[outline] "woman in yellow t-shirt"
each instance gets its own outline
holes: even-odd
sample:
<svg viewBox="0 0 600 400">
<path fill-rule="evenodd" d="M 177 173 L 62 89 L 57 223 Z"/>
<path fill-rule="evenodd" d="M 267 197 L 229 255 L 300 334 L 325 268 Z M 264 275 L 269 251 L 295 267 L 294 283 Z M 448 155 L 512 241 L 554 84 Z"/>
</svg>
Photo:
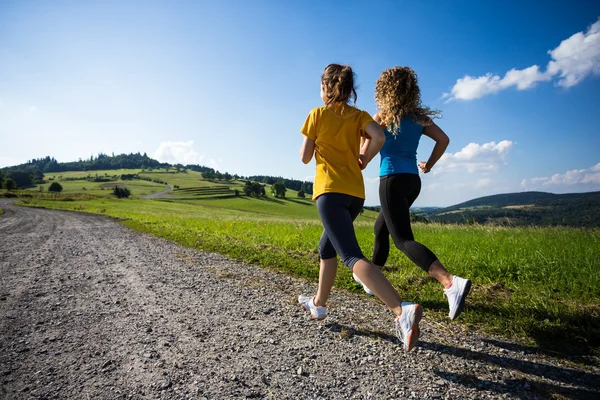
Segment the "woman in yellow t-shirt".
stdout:
<svg viewBox="0 0 600 400">
<path fill-rule="evenodd" d="M 313 198 L 316 202 L 324 229 L 319 243 L 320 261 L 320 270 L 317 294 L 312 297 L 301 294 L 298 299 L 303 308 L 309 311 L 314 319 L 326 318 L 326 303 L 333 286 L 337 270 L 337 254 L 341 255 L 342 260 L 366 286 L 370 288 L 396 315 L 395 323 L 396 331 L 406 350 L 411 350 L 416 344 L 420 333 L 419 322 L 422 316 L 422 307 L 418 304 L 402 302 L 399 295 L 380 270 L 364 257 L 356 239 L 353 222 L 362 208 L 365 197 L 364 183 L 361 172 L 379 151 L 385 142 L 385 136 L 380 126 L 366 112 L 349 105 L 350 100 L 356 101 L 353 70 L 349 66 L 330 64 L 325 69 L 321 78 L 321 98 L 326 105 L 311 110 L 301 130 L 305 137 L 300 152 L 302 161 L 306 164 L 316 157 L 316 171 L 313 187 Z M 370 140 L 364 152 L 360 153 L 361 136 Z"/>
</svg>

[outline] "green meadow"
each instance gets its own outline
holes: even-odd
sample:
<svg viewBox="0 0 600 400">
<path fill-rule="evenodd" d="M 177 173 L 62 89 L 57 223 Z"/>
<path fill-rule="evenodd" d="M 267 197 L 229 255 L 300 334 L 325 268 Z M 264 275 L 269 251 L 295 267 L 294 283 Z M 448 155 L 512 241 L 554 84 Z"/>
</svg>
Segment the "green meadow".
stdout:
<svg viewBox="0 0 600 400">
<path fill-rule="evenodd" d="M 426 309 L 426 322 L 499 335 L 558 354 L 581 355 L 588 360 L 597 360 L 600 341 L 600 233 L 598 229 L 550 228 L 513 228 L 472 225 L 466 226 L 416 223 L 414 229 L 416 238 L 431 249 L 452 273 L 472 279 L 474 285 L 465 311 L 457 321 L 449 322 L 447 318 L 447 304 L 440 285 L 415 266 L 397 249 L 393 248 L 385 270 L 386 275 L 406 300 L 420 302 Z M 318 262 L 317 243 L 322 230 L 316 208 L 310 199 L 300 199 L 294 191 L 288 191 L 285 199 L 274 198 L 267 187 L 267 198 L 258 198 L 243 196 L 243 182 L 215 182 L 202 180 L 199 173 L 153 172 L 150 177 L 180 186 L 169 197 L 156 199 L 140 199 L 143 194 L 165 190 L 165 185 L 136 180 L 121 182 L 133 192 L 130 199 L 115 199 L 109 191 L 100 189 L 85 181 L 69 181 L 62 194 L 53 195 L 33 189 L 23 201 L 24 205 L 102 214 L 121 219 L 126 226 L 171 240 L 191 248 L 221 253 L 234 259 L 317 281 L 318 277 Z M 365 255 L 370 258 L 373 248 L 373 225 L 377 214 L 366 209 L 355 222 L 357 237 Z M 340 265 L 336 288 L 357 292 L 357 296 L 366 296 L 352 278 L 350 270 Z M 84 182 L 90 186 L 84 191 L 76 189 Z M 235 188 L 242 192 L 240 196 L 233 195 Z M 62 173 L 63 178 L 76 176 Z M 114 176 L 116 171 L 105 171 Z"/>
</svg>

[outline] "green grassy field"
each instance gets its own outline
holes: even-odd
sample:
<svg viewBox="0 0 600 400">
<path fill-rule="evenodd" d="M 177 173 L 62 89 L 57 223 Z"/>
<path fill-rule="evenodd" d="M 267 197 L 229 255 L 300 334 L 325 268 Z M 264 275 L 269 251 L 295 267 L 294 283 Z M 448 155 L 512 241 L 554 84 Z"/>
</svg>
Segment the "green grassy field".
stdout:
<svg viewBox="0 0 600 400">
<path fill-rule="evenodd" d="M 472 279 L 475 286 L 467 302 L 467 308 L 458 321 L 447 322 L 447 304 L 440 285 L 415 266 L 397 249 L 392 250 L 385 273 L 406 300 L 420 302 L 425 308 L 428 321 L 442 324 L 456 324 L 465 328 L 515 338 L 548 351 L 573 355 L 590 355 L 597 360 L 600 346 L 600 230 L 556 228 L 513 228 L 427 224 L 414 224 L 415 238 L 431 248 L 452 273 Z M 291 197 L 287 199 L 236 197 L 222 199 L 198 196 L 184 199 L 163 199 L 153 200 L 98 198 L 82 202 L 72 195 L 71 201 L 52 201 L 34 197 L 25 200 L 28 205 L 103 214 L 123 219 L 128 227 L 163 237 L 189 247 L 221 253 L 240 261 L 256 264 L 316 281 L 318 277 L 318 261 L 317 244 L 322 229 L 314 203 L 309 200 Z M 363 252 L 370 258 L 373 248 L 373 225 L 377 213 L 367 210 L 356 220 L 356 232 Z M 362 289 L 353 281 L 349 270 L 340 267 L 335 286 L 362 294 Z M 201 187 L 195 181 L 186 187 Z"/>
<path fill-rule="evenodd" d="M 45 175 L 46 183 L 27 190 L 34 192 L 47 192 L 48 189 L 52 182 L 59 182 L 63 189 L 59 196 L 68 196 L 80 194 L 84 194 L 87 196 L 97 196 L 102 197 L 109 196 L 112 192 L 115 186 L 125 186 L 130 190 L 132 196 L 137 197 L 166 190 L 166 185 L 154 182 L 142 180 L 131 180 L 123 181 L 119 179 L 122 174 L 136 174 L 142 170 L 136 169 L 119 169 L 121 170 L 83 171 L 76 171 L 53 173 Z M 116 181 L 104 182 L 92 182 L 85 178 L 94 177 L 108 178 L 114 176 L 120 177 Z"/>
</svg>

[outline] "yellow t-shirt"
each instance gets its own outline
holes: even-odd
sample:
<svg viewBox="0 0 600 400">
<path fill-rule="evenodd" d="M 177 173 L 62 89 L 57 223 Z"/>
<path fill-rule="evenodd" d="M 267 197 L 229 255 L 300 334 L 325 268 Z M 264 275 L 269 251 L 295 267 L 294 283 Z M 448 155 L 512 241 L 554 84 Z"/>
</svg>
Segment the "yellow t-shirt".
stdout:
<svg viewBox="0 0 600 400">
<path fill-rule="evenodd" d="M 358 162 L 360 147 L 360 139 L 364 134 L 366 125 L 373 120 L 368 113 L 350 106 L 345 106 L 343 116 L 337 111 L 323 106 L 311 110 L 301 130 L 302 134 L 315 141 L 316 172 L 313 185 L 313 200 L 324 193 L 341 193 L 365 199 L 365 194 L 363 178 Z"/>
</svg>

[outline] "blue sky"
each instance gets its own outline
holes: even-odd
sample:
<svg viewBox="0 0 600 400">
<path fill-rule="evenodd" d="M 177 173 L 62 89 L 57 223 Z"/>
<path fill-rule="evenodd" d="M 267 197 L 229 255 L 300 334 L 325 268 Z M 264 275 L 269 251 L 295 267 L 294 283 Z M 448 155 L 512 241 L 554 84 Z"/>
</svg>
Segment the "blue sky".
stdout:
<svg viewBox="0 0 600 400">
<path fill-rule="evenodd" d="M 99 154 L 143 152 L 162 161 L 199 164 L 242 175 L 273 175 L 305 180 L 314 175 L 314 163 L 302 165 L 298 153 L 302 138 L 299 130 L 310 109 L 320 105 L 319 80 L 323 67 L 332 62 L 351 64 L 358 77 L 358 107 L 376 113 L 373 95 L 375 80 L 384 69 L 397 65 L 409 65 L 419 74 L 423 103 L 442 110 L 443 118 L 436 122 L 452 139 L 446 154 L 430 174 L 422 175 L 423 189 L 416 206 L 446 206 L 489 194 L 536 190 L 558 193 L 600 190 L 600 1 L 586 1 L 318 1 L 8 1 L 0 0 L 0 167 L 50 155 L 64 162 Z M 368 205 L 377 205 L 378 156 L 364 172 Z M 426 161 L 434 143 L 424 136 L 417 156 Z"/>
</svg>

